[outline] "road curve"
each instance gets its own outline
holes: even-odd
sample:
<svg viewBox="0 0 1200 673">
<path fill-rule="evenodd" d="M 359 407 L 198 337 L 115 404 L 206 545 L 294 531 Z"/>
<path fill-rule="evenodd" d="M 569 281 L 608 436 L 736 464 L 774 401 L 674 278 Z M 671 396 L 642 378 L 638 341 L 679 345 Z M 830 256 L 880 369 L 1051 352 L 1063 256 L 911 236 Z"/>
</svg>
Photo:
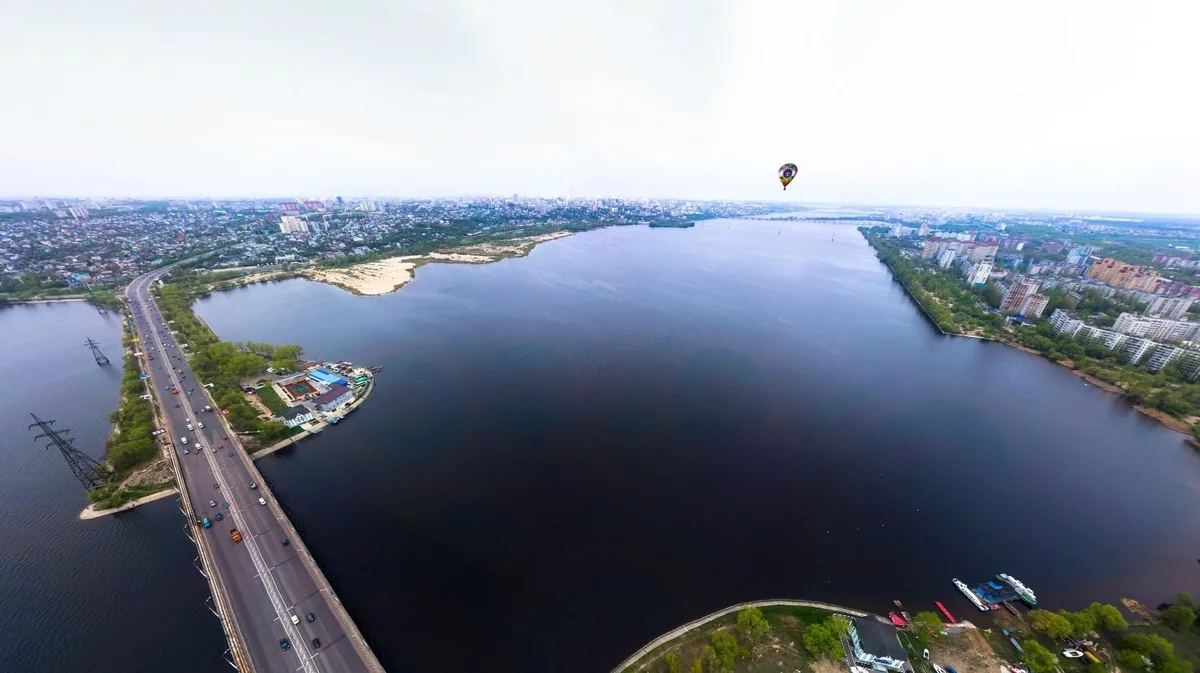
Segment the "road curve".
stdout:
<svg viewBox="0 0 1200 673">
<path fill-rule="evenodd" d="M 304 546 L 268 486 L 220 415 L 204 411 L 205 404 L 217 409 L 206 388 L 198 384 L 154 302 L 149 289 L 170 267 L 150 272 L 133 281 L 126 290 L 142 352 L 155 358 L 144 362 L 162 411 L 184 492 L 197 518 L 210 517 L 212 528 L 192 527 L 220 612 L 232 611 L 225 623 L 227 633 L 233 634 L 231 648 L 240 664 L 255 672 L 356 673 L 382 673 L 382 668 Z M 230 530 L 236 527 L 244 541 L 233 543 Z M 281 645 L 281 638 L 289 641 L 286 651 Z M 170 394 L 174 385 L 179 395 Z M 219 512 L 224 520 L 214 520 Z"/>
</svg>

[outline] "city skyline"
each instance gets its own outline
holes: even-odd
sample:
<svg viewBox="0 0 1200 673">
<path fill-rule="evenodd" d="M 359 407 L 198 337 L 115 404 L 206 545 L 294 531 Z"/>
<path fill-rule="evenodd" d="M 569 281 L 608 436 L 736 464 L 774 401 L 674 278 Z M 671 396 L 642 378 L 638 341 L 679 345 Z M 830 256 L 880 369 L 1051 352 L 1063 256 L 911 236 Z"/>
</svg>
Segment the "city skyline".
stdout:
<svg viewBox="0 0 1200 673">
<path fill-rule="evenodd" d="M 0 184 L 8 197 L 170 197 L 369 194 L 400 198 L 512 195 L 767 201 L 960 208 L 1188 214 L 1200 212 L 1200 129 L 1186 117 L 1196 101 L 1185 86 L 1188 65 L 1200 60 L 1200 48 L 1187 34 L 1190 6 L 1136 8 L 1112 2 L 1080 6 L 1026 2 L 949 10 L 929 1 L 899 9 L 882 2 L 851 9 L 823 3 L 616 2 L 577 8 L 533 0 L 496 7 L 470 2 L 352 2 L 334 9 L 299 2 L 283 13 L 267 3 L 241 3 L 237 8 L 164 6 L 131 0 L 65 11 L 51 2 L 6 5 L 0 19 L 23 28 L 0 45 L 0 58 L 23 65 L 0 74 L 5 91 L 22 93 L 1 103 Z M 780 191 L 774 170 L 788 160 L 801 170 L 786 194 Z"/>
</svg>

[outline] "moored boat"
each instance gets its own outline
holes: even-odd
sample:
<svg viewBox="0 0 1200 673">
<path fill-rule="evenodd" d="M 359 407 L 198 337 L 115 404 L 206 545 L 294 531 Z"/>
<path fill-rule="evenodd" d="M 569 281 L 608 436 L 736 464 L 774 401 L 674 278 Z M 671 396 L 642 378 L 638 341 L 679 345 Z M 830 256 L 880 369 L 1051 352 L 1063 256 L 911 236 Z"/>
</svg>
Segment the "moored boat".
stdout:
<svg viewBox="0 0 1200 673">
<path fill-rule="evenodd" d="M 1037 604 L 1037 600 L 1034 592 L 1020 581 L 1007 574 L 1002 573 L 996 576 L 1012 587 L 1017 593 L 1020 598 L 1031 606 Z"/>
<path fill-rule="evenodd" d="M 983 602 L 981 598 L 964 583 L 958 579 L 954 577 L 953 582 L 958 589 L 981 611 L 988 611 L 989 607 Z"/>
</svg>

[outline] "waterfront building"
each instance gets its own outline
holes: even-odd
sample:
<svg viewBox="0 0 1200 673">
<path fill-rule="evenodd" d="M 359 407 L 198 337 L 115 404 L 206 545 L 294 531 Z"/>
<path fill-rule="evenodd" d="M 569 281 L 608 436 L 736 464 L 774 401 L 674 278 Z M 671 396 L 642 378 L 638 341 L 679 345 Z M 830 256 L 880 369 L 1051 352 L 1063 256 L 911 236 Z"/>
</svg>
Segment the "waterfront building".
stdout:
<svg viewBox="0 0 1200 673">
<path fill-rule="evenodd" d="M 1129 313 L 1121 313 L 1113 325 L 1113 330 L 1125 334 L 1159 340 L 1184 341 L 1195 339 L 1200 332 L 1200 323 L 1159 318 L 1148 318 Z"/>
<path fill-rule="evenodd" d="M 1000 306 L 1000 310 L 1005 311 L 1016 311 L 1028 295 L 1036 293 L 1039 287 L 1038 282 L 1026 279 L 1022 279 L 1012 284 L 1004 295 Z"/>
<path fill-rule="evenodd" d="M 852 618 L 849 635 L 855 660 L 869 669 L 883 673 L 887 671 L 904 671 L 910 669 L 906 651 L 899 640 L 895 627 L 869 618 Z"/>
<path fill-rule="evenodd" d="M 1146 315 L 1154 317 L 1159 317 L 1176 320 L 1182 319 L 1195 300 L 1191 297 L 1170 297 L 1158 296 L 1150 301 L 1146 311 Z"/>
<path fill-rule="evenodd" d="M 1132 337 L 1124 341 L 1121 345 L 1119 351 L 1123 361 L 1134 364 L 1138 364 L 1148 353 L 1159 344 L 1151 340 L 1142 338 Z"/>
<path fill-rule="evenodd" d="M 1055 309 L 1050 318 L 1050 322 L 1056 334 L 1066 333 L 1073 338 L 1076 334 L 1084 325 L 1083 321 L 1075 318 L 1069 313 L 1062 309 Z"/>
<path fill-rule="evenodd" d="M 319 384 L 331 387 L 335 385 L 339 385 L 343 386 L 347 385 L 346 380 L 323 369 L 314 369 L 309 371 L 307 375 L 309 379 Z"/>
<path fill-rule="evenodd" d="M 354 398 L 354 391 L 343 385 L 339 384 L 335 384 L 330 387 L 328 391 L 316 398 L 313 402 L 314 408 L 318 411 L 327 412 L 333 410 Z"/>
<path fill-rule="evenodd" d="M 1152 372 L 1156 372 L 1169 364 L 1177 358 L 1183 353 L 1183 349 L 1175 346 L 1163 344 L 1158 344 L 1156 348 L 1152 351 L 1146 363 L 1147 369 Z"/>
<path fill-rule="evenodd" d="M 284 425 L 290 428 L 293 428 L 313 420 L 314 416 L 311 410 L 302 405 L 297 405 L 286 409 L 280 418 Z"/>
<path fill-rule="evenodd" d="M 1049 297 L 1038 293 L 1034 293 L 1026 296 L 1020 303 L 1016 312 L 1028 318 L 1039 318 L 1048 303 Z"/>
</svg>

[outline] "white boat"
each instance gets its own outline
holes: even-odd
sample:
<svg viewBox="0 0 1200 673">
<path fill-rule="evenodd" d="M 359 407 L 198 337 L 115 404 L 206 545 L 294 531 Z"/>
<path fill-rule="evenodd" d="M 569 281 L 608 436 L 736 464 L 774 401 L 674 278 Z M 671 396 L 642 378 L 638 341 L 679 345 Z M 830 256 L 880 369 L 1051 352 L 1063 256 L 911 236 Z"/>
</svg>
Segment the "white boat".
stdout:
<svg viewBox="0 0 1200 673">
<path fill-rule="evenodd" d="M 1037 601 L 1034 592 L 1022 583 L 1009 575 L 1001 573 L 996 577 L 1007 583 L 1017 592 L 1021 599 L 1031 605 L 1036 605 Z"/>
<path fill-rule="evenodd" d="M 1068 648 L 1063 650 L 1063 655 L 1068 658 L 1074 659 L 1081 658 L 1084 656 L 1083 652 L 1077 649 Z"/>
<path fill-rule="evenodd" d="M 989 608 L 967 585 L 954 577 L 953 582 L 958 589 L 979 609 L 986 612 Z"/>
</svg>

